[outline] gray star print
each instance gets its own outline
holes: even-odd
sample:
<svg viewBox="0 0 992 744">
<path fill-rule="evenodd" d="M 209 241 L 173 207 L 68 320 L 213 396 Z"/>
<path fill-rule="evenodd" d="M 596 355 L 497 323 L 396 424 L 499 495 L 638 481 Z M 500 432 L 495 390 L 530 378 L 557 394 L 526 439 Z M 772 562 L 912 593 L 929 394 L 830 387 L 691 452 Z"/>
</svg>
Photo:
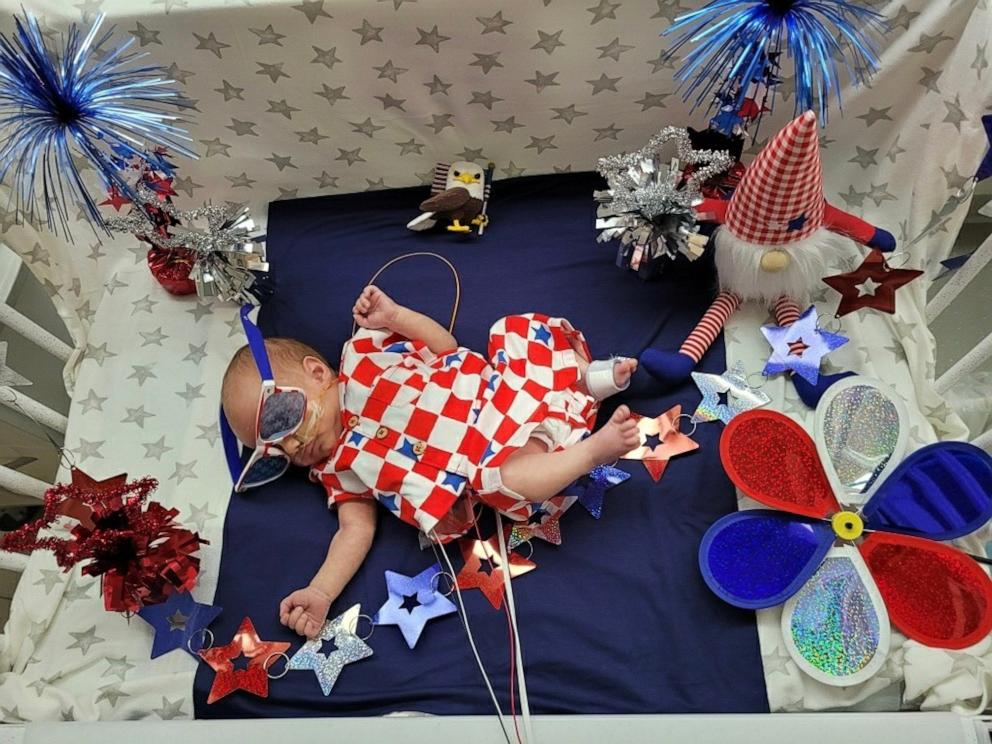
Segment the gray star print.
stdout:
<svg viewBox="0 0 992 744">
<path fill-rule="evenodd" d="M 91 459 L 103 459 L 103 456 L 99 449 L 104 445 L 105 441 L 90 441 L 80 437 L 78 447 L 74 451 L 82 460 Z"/>
<path fill-rule="evenodd" d="M 25 722 L 25 719 L 21 717 L 18 707 L 14 706 L 13 708 L 4 708 L 0 707 L 0 719 L 5 723 L 21 723 Z"/>
<path fill-rule="evenodd" d="M 541 49 L 550 55 L 559 47 L 566 46 L 560 39 L 564 29 L 561 29 L 551 35 L 541 30 L 536 30 L 540 40 L 530 48 L 532 49 Z"/>
<path fill-rule="evenodd" d="M 524 173 L 524 169 L 516 166 L 512 160 L 511 160 L 506 167 L 501 169 L 501 172 L 508 178 L 518 177 Z"/>
<path fill-rule="evenodd" d="M 232 117 L 232 124 L 225 127 L 232 130 L 238 136 L 244 136 L 248 135 L 253 136 L 258 136 L 258 133 L 253 129 L 256 125 L 254 122 L 242 121 Z"/>
<path fill-rule="evenodd" d="M 382 66 L 374 66 L 371 68 L 379 72 L 378 77 L 380 79 L 389 79 L 394 83 L 398 83 L 398 76 L 408 71 L 408 68 L 403 68 L 395 66 L 390 58 Z"/>
<path fill-rule="evenodd" d="M 271 113 L 277 113 L 283 115 L 286 119 L 291 120 L 292 118 L 292 113 L 302 110 L 288 104 L 285 99 L 280 100 L 280 101 L 268 100 L 269 106 L 266 112 Z"/>
<path fill-rule="evenodd" d="M 376 131 L 384 129 L 384 126 L 376 125 L 372 122 L 371 118 L 367 118 L 362 122 L 348 122 L 352 127 L 353 132 L 362 134 L 372 139 Z"/>
<path fill-rule="evenodd" d="M 136 29 L 129 32 L 138 39 L 141 47 L 151 44 L 156 44 L 163 45 L 159 38 L 160 31 L 155 31 L 146 27 L 140 22 L 136 22 Z"/>
<path fill-rule="evenodd" d="M 199 322 L 204 317 L 212 313 L 212 308 L 210 304 L 203 302 L 198 299 L 194 307 L 188 309 L 186 312 L 193 315 L 196 322 Z"/>
<path fill-rule="evenodd" d="M 342 61 L 336 55 L 336 47 L 332 47 L 326 50 L 312 44 L 312 48 L 315 53 L 315 57 L 311 61 L 311 63 L 324 65 L 329 69 L 333 69 L 335 64 Z"/>
<path fill-rule="evenodd" d="M 868 113 L 857 116 L 856 118 L 864 120 L 869 128 L 878 121 L 883 120 L 892 121 L 892 119 L 888 113 L 891 109 L 891 106 L 880 109 L 869 107 Z"/>
<path fill-rule="evenodd" d="M 890 19 L 889 24 L 892 29 L 900 27 L 908 30 L 911 23 L 919 16 L 919 12 L 914 12 L 908 11 L 905 5 L 901 5 L 895 16 Z"/>
<path fill-rule="evenodd" d="M 198 33 L 192 32 L 198 42 L 196 50 L 206 50 L 212 52 L 218 59 L 222 59 L 222 49 L 229 48 L 229 44 L 218 41 L 211 31 L 207 37 L 200 36 Z"/>
<path fill-rule="evenodd" d="M 182 718 L 186 716 L 182 709 L 183 703 L 183 698 L 172 701 L 163 696 L 162 699 L 162 707 L 150 710 L 157 715 L 163 720 L 170 720 L 178 718 Z"/>
<path fill-rule="evenodd" d="M 87 654 L 91 646 L 104 642 L 106 640 L 96 635 L 96 626 L 92 625 L 88 630 L 80 632 L 68 632 L 75 640 L 71 645 L 67 646 L 67 651 L 78 647 L 83 655 Z"/>
<path fill-rule="evenodd" d="M 64 722 L 71 721 L 75 721 L 74 709 L 75 708 L 71 707 L 66 710 L 60 711 L 60 720 Z"/>
<path fill-rule="evenodd" d="M 866 196 L 867 196 L 867 192 L 860 192 L 854 189 L 853 185 L 849 185 L 847 193 L 841 193 L 840 197 L 844 200 L 848 207 L 862 207 Z"/>
<path fill-rule="evenodd" d="M 291 156 L 281 156 L 272 152 L 271 157 L 264 159 L 271 162 L 278 168 L 281 173 L 287 167 L 296 169 L 298 167 L 291 162 Z"/>
<path fill-rule="evenodd" d="M 687 9 L 680 4 L 679 0 L 657 0 L 658 9 L 651 17 L 652 19 L 659 18 L 665 18 L 671 23 L 682 13 Z"/>
<path fill-rule="evenodd" d="M 176 395 L 184 399 L 190 405 L 195 399 L 206 397 L 201 393 L 204 384 L 194 386 L 189 383 L 185 383 L 185 392 L 176 392 Z"/>
<path fill-rule="evenodd" d="M 867 169 L 872 166 L 877 166 L 876 156 L 879 150 L 878 148 L 871 149 L 856 146 L 857 155 L 849 159 L 848 162 L 857 163 L 863 169 Z"/>
<path fill-rule="evenodd" d="M 150 345 L 156 345 L 161 347 L 164 340 L 168 338 L 168 336 L 162 332 L 161 326 L 154 330 L 149 332 L 139 332 L 139 335 L 143 338 L 142 347 Z"/>
<path fill-rule="evenodd" d="M 895 140 L 892 145 L 886 153 L 886 157 L 894 164 L 899 155 L 907 151 L 899 145 L 899 135 L 897 135 Z"/>
<path fill-rule="evenodd" d="M 481 68 L 484 75 L 489 73 L 495 67 L 505 67 L 502 63 L 498 61 L 499 52 L 488 54 L 472 53 L 477 59 L 469 64 L 469 66 L 477 66 Z"/>
<path fill-rule="evenodd" d="M 549 135 L 549 136 L 541 138 L 530 136 L 531 142 L 523 149 L 537 149 L 538 155 L 542 154 L 547 149 L 557 149 L 557 145 L 553 144 L 553 141 L 556 135 Z"/>
<path fill-rule="evenodd" d="M 600 78 L 596 80 L 587 80 L 586 82 L 593 86 L 592 94 L 595 95 L 605 90 L 608 90 L 614 92 L 618 92 L 616 86 L 623 77 L 610 78 L 605 73 L 601 73 Z"/>
<path fill-rule="evenodd" d="M 887 190 L 887 183 L 877 185 L 872 182 L 870 191 L 865 195 L 874 202 L 877 208 L 882 202 L 891 200 L 895 201 L 896 197 Z"/>
<path fill-rule="evenodd" d="M 561 85 L 555 80 L 559 73 L 558 71 L 546 74 L 536 70 L 535 71 L 535 77 L 530 79 L 526 79 L 525 82 L 534 85 L 537 93 L 541 93 L 546 87 Z"/>
<path fill-rule="evenodd" d="M 675 65 L 674 59 L 663 49 L 656 58 L 647 61 L 652 67 L 652 74 L 656 74 L 659 70 L 668 69 L 674 69 Z"/>
<path fill-rule="evenodd" d="M 596 47 L 600 52 L 599 59 L 608 58 L 620 62 L 620 55 L 636 47 L 620 44 L 618 37 L 615 37 L 610 43 L 604 46 Z"/>
<path fill-rule="evenodd" d="M 87 343 L 85 352 L 84 352 L 86 359 L 92 359 L 100 366 L 102 367 L 104 360 L 118 355 L 116 353 L 108 351 L 106 341 L 99 346 L 95 346 L 91 344 Z"/>
<path fill-rule="evenodd" d="M 194 525 L 199 532 L 203 532 L 207 521 L 214 519 L 218 516 L 209 510 L 209 504 L 205 503 L 200 507 L 191 503 L 189 506 L 189 515 L 186 522 Z"/>
<path fill-rule="evenodd" d="M 372 25 L 364 18 L 361 27 L 352 30 L 361 37 L 360 45 L 364 45 L 372 41 L 384 42 L 380 35 L 384 27 L 377 27 Z"/>
<path fill-rule="evenodd" d="M 588 115 L 588 112 L 586 112 L 577 110 L 575 104 L 568 105 L 570 106 L 557 108 L 553 107 L 551 109 L 555 114 L 552 118 L 552 120 L 560 119 L 570 126 L 576 117 Z"/>
<path fill-rule="evenodd" d="M 447 91 L 453 85 L 450 83 L 445 83 L 435 74 L 429 82 L 422 84 L 429 88 L 429 94 L 432 95 L 440 94 L 447 95 Z"/>
<path fill-rule="evenodd" d="M 941 93 L 937 85 L 937 81 L 942 74 L 942 70 L 933 70 L 927 67 L 923 66 L 920 68 L 923 73 L 923 77 L 918 82 L 918 84 L 924 86 L 928 92 Z"/>
<path fill-rule="evenodd" d="M 322 83 L 322 91 L 315 91 L 315 94 L 326 99 L 329 104 L 333 106 L 338 100 L 349 99 L 351 98 L 344 93 L 346 86 L 342 86 L 334 88 Z"/>
<path fill-rule="evenodd" d="M 406 99 L 396 98 L 387 93 L 387 94 L 380 96 L 373 96 L 382 103 L 384 111 L 390 108 L 395 108 L 401 111 L 405 111 L 403 104 Z"/>
<path fill-rule="evenodd" d="M 124 656 L 116 659 L 110 658 L 104 658 L 108 665 L 108 669 L 103 672 L 102 677 L 117 676 L 120 680 L 124 680 L 128 671 L 137 665 L 127 662 L 127 657 Z"/>
<path fill-rule="evenodd" d="M 40 569 L 39 572 L 43 575 L 40 579 L 34 582 L 34 585 L 44 585 L 46 595 L 50 593 L 53 588 L 62 584 L 65 578 L 65 574 L 60 570 L 48 569 Z"/>
<path fill-rule="evenodd" d="M 228 152 L 231 146 L 221 142 L 219 138 L 215 138 L 212 140 L 200 140 L 201 143 L 208 147 L 204 157 L 210 157 L 217 154 L 227 157 L 231 157 Z"/>
<path fill-rule="evenodd" d="M 494 132 L 498 133 L 502 132 L 512 134 L 515 128 L 522 128 L 524 125 L 516 123 L 515 116 L 511 116 L 503 120 L 491 120 L 491 122 L 494 126 Z"/>
<path fill-rule="evenodd" d="M 291 76 L 286 73 L 282 70 L 284 63 L 271 63 L 255 62 L 260 68 L 255 74 L 268 76 L 272 83 L 276 83 L 282 77 L 290 78 Z"/>
<path fill-rule="evenodd" d="M 984 43 L 986 44 L 976 45 L 976 56 L 970 67 L 975 70 L 977 77 L 981 80 L 983 73 L 983 71 L 989 67 L 989 63 L 987 57 L 987 52 L 988 42 Z"/>
<path fill-rule="evenodd" d="M 95 701 L 100 702 L 104 700 L 108 701 L 112 707 L 116 706 L 120 698 L 131 696 L 121 691 L 121 682 L 99 688 L 100 692 Z"/>
<path fill-rule="evenodd" d="M 404 142 L 396 142 L 395 144 L 400 147 L 400 157 L 409 154 L 414 154 L 421 155 L 425 145 L 416 141 L 413 137 L 409 140 Z"/>
<path fill-rule="evenodd" d="M 248 177 L 244 171 L 239 176 L 224 176 L 231 184 L 231 188 L 249 188 L 257 181 Z"/>
<path fill-rule="evenodd" d="M 187 196 L 192 197 L 194 189 L 198 188 L 202 188 L 202 184 L 197 183 L 193 181 L 192 177 L 182 177 L 177 174 L 174 178 L 173 182 L 173 186 L 176 191 L 182 191 L 187 194 Z"/>
<path fill-rule="evenodd" d="M 653 93 L 645 92 L 642 98 L 640 98 L 634 102 L 642 106 L 641 110 L 644 111 L 654 107 L 663 108 L 667 105 L 663 101 L 672 94 L 666 93 Z"/>
<path fill-rule="evenodd" d="M 394 6 L 394 10 L 399 10 L 403 2 L 416 2 L 416 0 L 392 0 Z M 390 0 L 377 0 L 380 2 L 389 2 Z"/>
<path fill-rule="evenodd" d="M 145 420 L 155 416 L 155 414 L 148 413 L 142 404 L 137 407 L 135 408 L 124 407 L 127 412 L 127 416 L 121 420 L 121 423 L 133 423 L 143 430 Z"/>
<path fill-rule="evenodd" d="M 197 477 L 193 470 L 197 463 L 197 459 L 186 463 L 180 462 L 176 462 L 174 473 L 169 476 L 169 480 L 176 480 L 178 486 L 186 479 L 196 479 Z"/>
<path fill-rule="evenodd" d="M 294 9 L 304 14 L 307 18 L 311 25 L 315 23 L 318 17 L 332 18 L 332 16 L 324 10 L 324 0 L 302 0 L 300 5 L 290 6 Z"/>
<path fill-rule="evenodd" d="M 612 122 L 609 126 L 600 128 L 594 128 L 593 131 L 597 133 L 594 141 L 599 141 L 603 139 L 607 139 L 618 140 L 618 134 L 624 130 L 621 128 L 617 128 Z"/>
<path fill-rule="evenodd" d="M 971 179 L 968 175 L 961 174 L 958 170 L 956 163 L 950 168 L 939 167 L 946 181 L 948 190 L 953 192 L 964 187 Z"/>
<path fill-rule="evenodd" d="M 960 95 L 956 93 L 954 101 L 944 100 L 943 102 L 947 110 L 947 114 L 942 121 L 945 123 L 950 123 L 956 128 L 959 133 L 961 132 L 961 123 L 967 121 L 967 116 L 962 109 L 961 104 Z"/>
<path fill-rule="evenodd" d="M 213 89 L 224 97 L 224 101 L 227 102 L 233 99 L 244 100 L 243 95 L 244 88 L 237 87 L 230 84 L 226 79 L 222 79 L 222 87 Z"/>
<path fill-rule="evenodd" d="M 108 398 L 97 395 L 95 391 L 91 389 L 86 397 L 80 400 L 79 402 L 82 407 L 82 411 L 84 414 L 92 410 L 103 411 L 102 405 Z"/>
<path fill-rule="evenodd" d="M 925 52 L 928 54 L 932 54 L 937 45 L 945 41 L 951 41 L 954 37 L 946 35 L 939 31 L 938 34 L 931 36 L 924 33 L 920 34 L 919 42 L 908 50 L 910 52 Z"/>
<path fill-rule="evenodd" d="M 414 45 L 424 45 L 429 47 L 436 53 L 440 53 L 440 46 L 443 42 L 451 39 L 451 37 L 445 36 L 438 32 L 438 26 L 434 25 L 430 31 L 417 27 L 417 31 L 420 38 Z"/>
<path fill-rule="evenodd" d="M 468 103 L 469 105 L 476 104 L 484 105 L 487 110 L 492 110 L 493 105 L 498 102 L 502 101 L 505 99 L 494 96 L 492 91 L 472 91 L 472 99 Z"/>
<path fill-rule="evenodd" d="M 326 171 L 322 171 L 321 175 L 313 178 L 318 182 L 318 188 L 336 188 L 337 186 L 338 177 L 329 175 Z"/>
<path fill-rule="evenodd" d="M 197 425 L 201 433 L 195 438 L 207 441 L 210 446 L 214 445 L 220 436 L 218 424 L 215 422 L 208 425 Z M 201 384 L 198 388 L 202 388 Z M 201 395 L 198 397 L 205 397 Z"/>
<path fill-rule="evenodd" d="M 382 190 L 383 189 L 388 188 L 384 183 L 384 179 L 380 177 L 379 179 L 372 179 L 366 178 L 367 186 L 365 190 L 368 191 Z"/>
<path fill-rule="evenodd" d="M 361 147 L 350 150 L 339 148 L 339 155 L 334 159 L 337 160 L 345 161 L 349 167 L 353 165 L 357 162 L 366 162 L 365 158 L 361 156 Z"/>
<path fill-rule="evenodd" d="M 505 28 L 513 22 L 504 20 L 502 15 L 502 11 L 498 11 L 496 14 L 490 17 L 476 17 L 476 20 L 483 25 L 482 35 L 490 33 L 497 33 L 506 34 Z"/>
<path fill-rule="evenodd" d="M 457 157 L 461 160 L 472 162 L 477 161 L 486 160 L 482 148 L 476 149 L 466 148 L 465 147 L 462 152 L 457 154 Z"/>
<path fill-rule="evenodd" d="M 298 197 L 298 188 L 290 188 L 278 187 L 280 194 L 279 192 L 278 200 L 287 199 L 294 199 Z"/>
<path fill-rule="evenodd" d="M 153 458 L 160 462 L 162 455 L 174 449 L 174 448 L 165 445 L 165 438 L 163 434 L 156 442 L 144 443 L 142 445 L 145 449 L 145 458 L 149 459 Z"/>
<path fill-rule="evenodd" d="M 40 263 L 50 267 L 50 254 L 48 250 L 42 247 L 39 243 L 35 243 L 32 248 L 32 250 L 25 253 L 23 255 L 31 264 Z"/>
<path fill-rule="evenodd" d="M 586 9 L 586 10 L 594 15 L 589 25 L 593 25 L 605 19 L 616 19 L 616 9 L 620 7 L 621 3 L 613 3 L 608 0 L 601 0 L 597 5 Z"/>
<path fill-rule="evenodd" d="M 320 140 L 328 138 L 326 135 L 319 134 L 318 129 L 314 127 L 309 130 L 295 132 L 299 139 L 299 143 L 304 143 L 319 144 Z"/>
<path fill-rule="evenodd" d="M 258 45 L 272 44 L 282 47 L 281 39 L 286 38 L 286 36 L 275 31 L 270 23 L 265 29 L 261 29 L 249 28 L 250 31 L 258 37 Z"/>
</svg>

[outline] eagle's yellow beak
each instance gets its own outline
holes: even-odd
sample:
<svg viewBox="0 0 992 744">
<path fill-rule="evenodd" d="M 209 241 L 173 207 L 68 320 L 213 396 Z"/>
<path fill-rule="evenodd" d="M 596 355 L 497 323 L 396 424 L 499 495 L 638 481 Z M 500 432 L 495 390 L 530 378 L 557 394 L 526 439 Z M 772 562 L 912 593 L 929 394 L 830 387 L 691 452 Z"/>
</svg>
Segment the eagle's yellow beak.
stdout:
<svg viewBox="0 0 992 744">
<path fill-rule="evenodd" d="M 455 177 L 455 179 L 464 183 L 468 184 L 477 183 L 477 178 L 469 173 L 465 172 Z"/>
</svg>

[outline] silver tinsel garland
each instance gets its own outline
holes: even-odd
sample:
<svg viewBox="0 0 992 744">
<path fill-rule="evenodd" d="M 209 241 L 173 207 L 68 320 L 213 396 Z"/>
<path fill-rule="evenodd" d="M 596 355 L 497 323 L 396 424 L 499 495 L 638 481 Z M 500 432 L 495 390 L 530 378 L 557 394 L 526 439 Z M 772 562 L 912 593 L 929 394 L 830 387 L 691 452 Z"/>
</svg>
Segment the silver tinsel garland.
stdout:
<svg viewBox="0 0 992 744">
<path fill-rule="evenodd" d="M 169 235 L 162 235 L 140 207 L 123 216 L 108 218 L 105 222 L 112 231 L 129 233 L 160 248 L 192 250 L 197 255 L 189 276 L 195 281 L 198 296 L 205 298 L 218 297 L 224 301 L 258 303 L 250 290 L 256 279 L 252 272 L 268 272 L 264 245 L 265 235 L 256 232 L 248 208 L 242 205 L 207 205 L 189 210 L 179 210 L 169 202 L 160 200 L 155 192 L 140 183 L 135 190 L 142 201 L 165 212 L 181 223 L 169 226 Z"/>
<path fill-rule="evenodd" d="M 663 259 L 673 259 L 680 253 L 693 261 L 701 255 L 707 239 L 698 233 L 694 207 L 702 201 L 701 186 L 706 180 L 731 167 L 734 158 L 725 151 L 693 150 L 687 129 L 666 126 L 640 150 L 599 158 L 597 170 L 607 180 L 608 190 L 593 192 L 598 203 L 596 228 L 601 231 L 597 242 L 620 241 L 617 258 L 618 265 L 632 268 L 645 277 L 659 273 L 663 266 Z M 676 156 L 665 162 L 662 152 L 672 140 L 676 146 Z M 696 166 L 690 176 L 681 184 L 685 165 Z"/>
</svg>

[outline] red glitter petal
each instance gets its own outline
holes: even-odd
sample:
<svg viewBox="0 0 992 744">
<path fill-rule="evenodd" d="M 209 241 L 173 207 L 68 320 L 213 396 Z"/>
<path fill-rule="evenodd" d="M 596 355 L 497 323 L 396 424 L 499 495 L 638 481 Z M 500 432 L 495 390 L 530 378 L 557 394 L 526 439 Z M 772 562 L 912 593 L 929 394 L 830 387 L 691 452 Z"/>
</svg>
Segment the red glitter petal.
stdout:
<svg viewBox="0 0 992 744">
<path fill-rule="evenodd" d="M 721 437 L 720 446 L 721 459 L 727 474 L 738 488 L 747 495 L 767 505 L 800 515 L 822 518 L 840 510 L 822 467 L 813 441 L 801 426 L 785 415 L 771 410 L 755 409 L 735 416 L 726 427 Z"/>
<path fill-rule="evenodd" d="M 992 582 L 977 563 L 959 551 L 934 541 L 893 533 L 875 532 L 861 544 L 860 549 L 886 604 L 892 623 L 909 637 L 926 645 L 952 649 L 958 649 L 973 645 L 992 632 Z"/>
</svg>

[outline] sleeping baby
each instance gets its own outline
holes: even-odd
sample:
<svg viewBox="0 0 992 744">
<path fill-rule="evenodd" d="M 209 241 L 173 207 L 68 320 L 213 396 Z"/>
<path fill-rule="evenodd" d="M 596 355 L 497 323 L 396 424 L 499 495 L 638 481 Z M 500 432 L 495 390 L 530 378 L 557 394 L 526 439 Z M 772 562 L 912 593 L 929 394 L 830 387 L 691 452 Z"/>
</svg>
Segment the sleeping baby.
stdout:
<svg viewBox="0 0 992 744">
<path fill-rule="evenodd" d="M 488 358 L 459 346 L 451 334 L 431 318 L 394 302 L 380 289 L 368 285 L 355 302 L 353 316 L 359 330 L 344 346 L 337 374 L 316 350 L 293 339 L 273 338 L 263 341 L 272 369 L 261 374 L 249 345 L 235 353 L 223 378 L 222 407 L 236 437 L 256 449 L 235 485 L 238 491 L 270 481 L 292 464 L 311 468 L 311 477 L 324 485 L 330 506 L 338 510 L 339 524 L 323 564 L 308 586 L 290 593 L 280 604 L 280 621 L 303 636 L 315 637 L 326 618 L 330 606 L 354 575 L 371 547 L 378 503 L 440 543 L 452 540 L 472 526 L 474 502 L 482 502 L 514 521 L 529 518 L 533 503 L 549 500 L 597 465 L 610 463 L 639 444 L 639 431 L 628 407 L 620 405 L 605 425 L 591 434 L 600 400 L 628 387 L 637 361 L 623 358 L 592 361 L 584 336 L 564 319 L 531 314 L 503 317 L 489 330 Z"/>
</svg>

